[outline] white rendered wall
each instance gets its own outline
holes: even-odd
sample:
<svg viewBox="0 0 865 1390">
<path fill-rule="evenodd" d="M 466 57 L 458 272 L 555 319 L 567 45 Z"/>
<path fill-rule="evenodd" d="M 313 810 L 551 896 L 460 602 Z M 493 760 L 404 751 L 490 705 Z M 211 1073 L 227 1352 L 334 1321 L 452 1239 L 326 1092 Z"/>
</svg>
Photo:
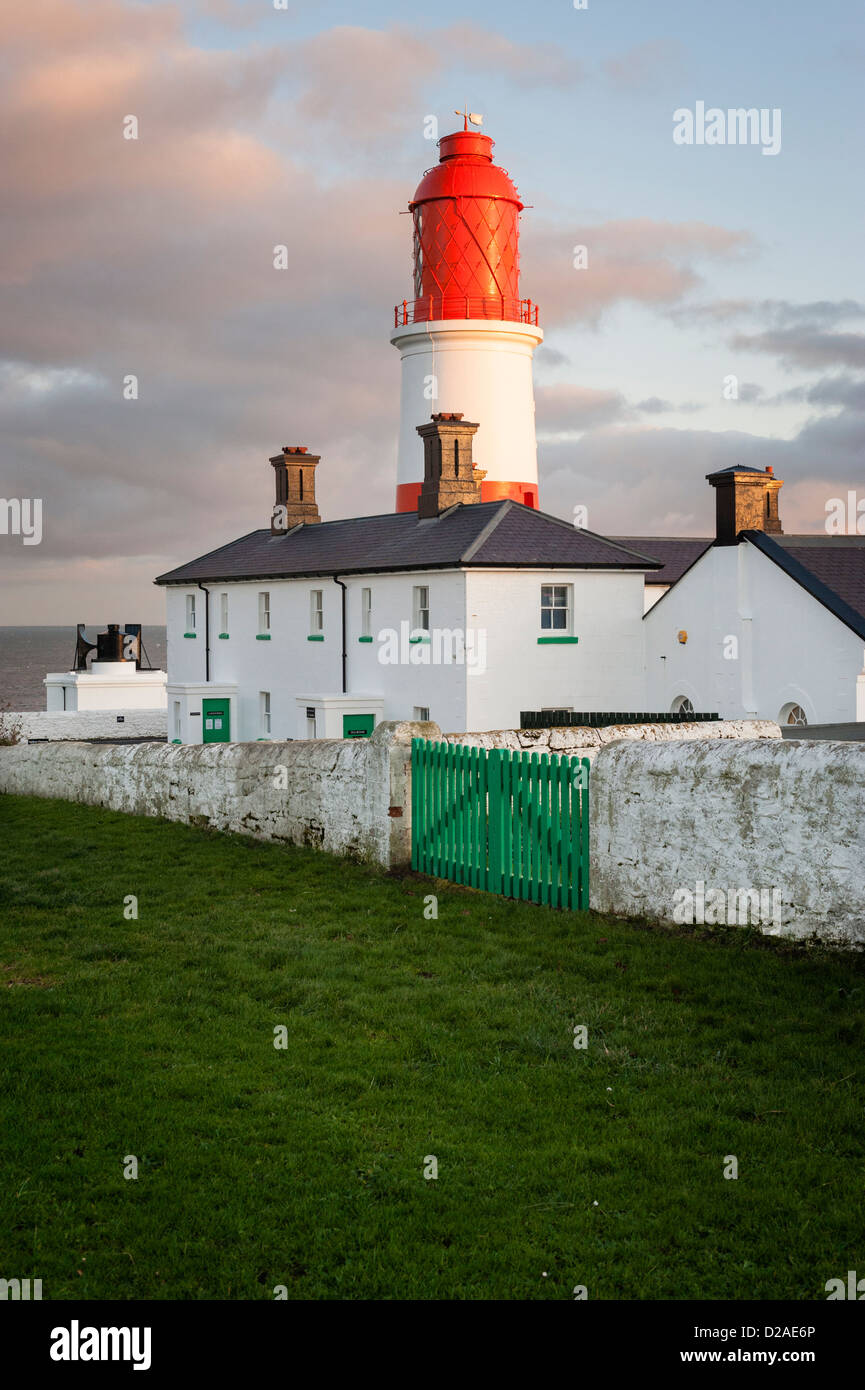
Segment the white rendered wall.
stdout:
<svg viewBox="0 0 865 1390">
<path fill-rule="evenodd" d="M 390 339 L 400 352 L 402 370 L 397 484 L 420 482 L 423 477 L 423 444 L 415 430 L 437 412 L 459 412 L 480 426 L 473 440 L 474 465 L 487 471 L 487 481 L 538 483 L 532 362 L 533 351 L 543 338 L 542 330 L 529 325 L 491 321 L 449 320 L 397 328 Z M 437 396 L 431 396 L 431 377 L 437 386 Z"/>
<path fill-rule="evenodd" d="M 430 719 L 453 732 L 517 727 L 522 709 L 557 707 L 602 711 L 646 709 L 643 681 L 643 574 L 611 571 L 435 571 L 347 578 L 347 692 L 381 697 L 384 720 L 412 720 L 416 709 L 428 709 Z M 271 738 L 280 739 L 306 736 L 298 721 L 296 697 L 310 690 L 337 696 L 341 691 L 340 590 L 330 579 L 269 581 L 271 620 L 270 641 L 257 641 L 259 582 L 211 586 L 211 681 L 238 687 L 231 737 L 242 742 L 262 737 L 260 691 L 271 694 Z M 167 597 L 168 661 L 170 684 L 204 679 L 203 606 L 198 616 L 198 638 L 185 639 L 185 591 L 169 589 Z M 539 644 L 541 597 L 543 583 L 573 584 L 576 645 Z M 436 629 L 473 633 L 484 667 L 437 661 Z M 417 584 L 429 588 L 431 643 L 408 643 L 413 620 L 413 590 Z M 319 587 L 323 592 L 324 642 L 308 642 L 310 589 Z M 361 641 L 361 590 L 372 588 L 372 642 Z M 222 591 L 229 594 L 229 637 L 223 641 L 216 634 Z M 396 663 L 387 661 L 386 632 L 400 634 Z"/>
<path fill-rule="evenodd" d="M 261 737 L 260 691 L 271 694 L 271 738 L 282 739 L 305 736 L 298 724 L 296 697 L 308 690 L 336 696 L 342 691 L 341 590 L 331 578 L 276 580 L 211 585 L 211 682 L 237 685 L 231 740 L 255 740 Z M 347 692 L 382 697 L 384 720 L 412 719 L 415 707 L 430 708 L 431 718 L 448 727 L 465 727 L 465 667 L 424 664 L 423 644 L 401 643 L 404 659 L 392 664 L 383 663 L 382 631 L 412 624 L 414 585 L 429 587 L 430 624 L 444 628 L 463 628 L 465 620 L 464 577 L 460 572 L 428 572 L 346 578 Z M 169 587 L 165 596 L 169 685 L 205 680 L 204 597 L 200 592 L 196 639 L 185 639 L 186 589 Z M 310 590 L 323 591 L 324 641 L 310 642 Z M 366 586 L 373 590 L 372 642 L 361 642 L 361 590 Z M 270 641 L 258 641 L 258 592 L 270 592 Z M 228 639 L 219 638 L 221 593 L 229 594 Z"/>
<path fill-rule="evenodd" d="M 479 731 L 518 727 L 521 711 L 548 708 L 569 708 L 579 711 L 641 710 L 645 708 L 643 669 L 643 574 L 639 572 L 522 570 L 515 571 L 471 571 L 466 574 L 468 627 L 486 630 L 487 675 L 469 677 L 467 681 L 467 714 L 465 725 L 440 724 L 449 729 Z M 539 644 L 538 637 L 552 635 L 541 630 L 541 585 L 572 583 L 574 598 L 573 631 L 579 639 L 577 645 Z"/>
<path fill-rule="evenodd" d="M 167 690 L 167 710 L 165 716 L 168 742 L 200 745 L 204 742 L 205 720 L 203 709 L 203 699 L 223 700 L 228 710 L 230 741 L 239 741 L 241 737 L 236 730 L 237 712 L 237 688 L 234 684 L 210 682 L 168 683 Z M 249 735 L 250 742 L 255 736 Z"/>
<path fill-rule="evenodd" d="M 115 662 L 93 662 L 89 672 L 74 672 L 48 673 L 43 682 L 46 688 L 46 710 L 51 711 L 116 711 L 126 709 L 165 709 L 166 673 L 161 671 L 138 671 L 133 663 Z"/>
<path fill-rule="evenodd" d="M 810 723 L 848 722 L 857 720 L 857 680 L 865 662 L 865 643 L 754 546 L 744 542 L 735 546 L 711 547 L 645 618 L 647 678 L 647 709 L 669 710 L 674 697 L 687 694 L 698 712 L 716 711 L 726 718 L 777 719 L 784 704 L 801 704 Z M 687 631 L 687 644 L 677 641 L 679 630 Z M 725 657 L 724 649 L 737 651 L 736 657 Z"/>
<path fill-rule="evenodd" d="M 865 744 L 769 739 L 734 741 L 705 739 L 691 742 L 615 742 L 602 749 L 593 763 L 591 778 L 591 906 L 598 911 L 675 922 L 676 894 L 685 890 L 696 898 L 698 885 L 728 894 L 754 890 L 777 894 L 777 908 L 761 926 L 763 934 L 803 938 L 814 935 L 828 942 L 865 944 Z M 726 914 L 718 920 L 724 925 L 744 925 L 737 912 L 735 923 Z"/>
<path fill-rule="evenodd" d="M 308 738 L 307 728 L 309 720 L 306 710 L 315 708 L 316 739 L 344 739 L 344 718 L 358 715 L 372 716 L 375 726 L 383 720 L 383 702 L 380 696 L 362 696 L 304 693 L 296 697 L 296 716 L 297 738 L 304 739 Z"/>
<path fill-rule="evenodd" d="M 23 741 L 32 740 L 56 742 L 74 740 L 134 739 L 141 738 L 165 740 L 165 707 L 153 709 L 131 709 L 127 706 L 110 710 L 65 710 L 30 711 L 4 714 L 4 724 L 18 730 Z"/>
<path fill-rule="evenodd" d="M 413 720 L 415 708 L 429 708 L 429 718 L 444 727 L 455 720 L 455 727 L 466 727 L 466 666 L 433 662 L 433 642 L 412 644 L 402 640 L 406 622 L 410 632 L 413 620 L 413 590 L 416 585 L 429 587 L 429 620 L 431 628 L 463 631 L 465 624 L 465 576 L 460 572 L 433 571 L 409 574 L 351 578 L 348 599 L 349 628 L 348 657 L 349 689 L 383 696 L 385 720 Z M 371 643 L 359 642 L 361 615 L 361 588 L 372 588 Z M 398 663 L 384 662 L 390 645 L 383 635 L 389 631 L 399 634 Z"/>
</svg>

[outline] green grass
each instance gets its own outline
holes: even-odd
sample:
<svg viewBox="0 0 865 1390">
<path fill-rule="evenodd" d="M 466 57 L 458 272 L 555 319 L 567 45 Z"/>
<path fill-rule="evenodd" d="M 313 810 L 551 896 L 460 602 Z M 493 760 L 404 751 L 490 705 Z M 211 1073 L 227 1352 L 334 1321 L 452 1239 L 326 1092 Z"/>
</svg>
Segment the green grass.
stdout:
<svg viewBox="0 0 865 1390">
<path fill-rule="evenodd" d="M 863 960 L 766 941 L 741 929 L 687 934 L 530 907 L 409 876 L 399 879 L 319 854 L 66 803 L 0 796 L 0 1043 L 2 1047 L 0 1276 L 42 1278 L 44 1298 L 266 1299 L 282 1283 L 292 1298 L 570 1298 L 581 1283 L 592 1299 L 825 1299 L 825 1280 L 865 1266 L 863 1231 Z M 438 921 L 423 919 L 424 894 L 438 891 Z M 573 1048 L 574 1024 L 588 1025 L 589 1049 Z M 123 1179 L 123 1156 L 138 1156 L 138 1181 Z M 137 895 L 139 920 L 124 920 L 123 898 Z M 438 1157 L 438 1180 L 423 1179 L 424 1156 Z M 738 1180 L 721 1176 L 728 1154 L 738 1156 Z M 274 1048 L 274 1027 L 286 1025 L 288 1048 Z"/>
</svg>

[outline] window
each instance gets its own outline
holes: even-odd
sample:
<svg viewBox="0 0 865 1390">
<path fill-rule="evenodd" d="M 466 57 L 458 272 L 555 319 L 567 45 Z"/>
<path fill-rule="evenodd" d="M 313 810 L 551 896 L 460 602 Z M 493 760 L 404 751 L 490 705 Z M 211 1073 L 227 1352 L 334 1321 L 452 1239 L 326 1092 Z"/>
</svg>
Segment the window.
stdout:
<svg viewBox="0 0 865 1390">
<path fill-rule="evenodd" d="M 430 717 L 429 712 L 429 707 L 423 707 L 415 706 L 413 714 L 414 721 L 419 722 L 428 722 Z"/>
<path fill-rule="evenodd" d="M 227 634 L 228 630 L 229 615 L 228 610 L 228 594 L 224 592 L 220 596 L 220 633 Z"/>
<path fill-rule="evenodd" d="M 263 691 L 259 693 L 260 716 L 260 727 L 262 736 L 269 736 L 271 732 L 271 696 L 270 692 Z"/>
<path fill-rule="evenodd" d="M 361 635 L 371 637 L 372 635 L 372 593 L 371 588 L 364 587 L 361 592 Z"/>
<path fill-rule="evenodd" d="M 173 736 L 179 739 L 181 736 L 181 701 L 173 701 Z"/>
<path fill-rule="evenodd" d="M 680 695 L 674 699 L 671 708 L 671 713 L 680 714 L 687 716 L 693 716 L 695 712 L 693 703 L 690 698 L 684 695 Z"/>
<path fill-rule="evenodd" d="M 781 711 L 778 720 L 779 724 L 802 727 L 807 726 L 808 722 L 806 714 L 803 708 L 798 703 L 791 703 L 784 706 Z"/>
<path fill-rule="evenodd" d="M 552 631 L 565 634 L 570 632 L 571 618 L 571 585 L 541 585 L 541 631 Z"/>
<path fill-rule="evenodd" d="M 270 620 L 270 592 L 259 592 L 258 597 L 258 626 L 259 634 L 265 634 L 270 632 L 271 621 Z"/>
<path fill-rule="evenodd" d="M 193 592 L 186 595 L 186 631 L 190 633 L 194 633 L 196 628 L 196 596 Z"/>
<path fill-rule="evenodd" d="M 315 634 L 323 632 L 323 591 L 318 589 L 310 590 L 310 633 Z"/>
<path fill-rule="evenodd" d="M 414 586 L 413 593 L 413 628 L 415 632 L 429 632 L 429 586 Z"/>
</svg>

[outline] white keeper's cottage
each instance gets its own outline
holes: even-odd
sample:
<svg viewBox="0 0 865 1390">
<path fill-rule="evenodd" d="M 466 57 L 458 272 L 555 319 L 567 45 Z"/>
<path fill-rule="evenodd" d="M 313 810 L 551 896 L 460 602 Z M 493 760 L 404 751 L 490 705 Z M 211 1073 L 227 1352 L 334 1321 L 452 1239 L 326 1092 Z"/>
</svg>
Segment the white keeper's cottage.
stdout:
<svg viewBox="0 0 865 1390">
<path fill-rule="evenodd" d="M 169 739 L 184 742 L 365 736 L 381 720 L 433 720 L 454 733 L 516 727 L 522 710 L 567 707 L 606 711 L 641 707 L 643 687 L 643 576 L 660 562 L 513 500 L 481 502 L 470 446 L 476 426 L 453 416 L 436 416 L 422 429 L 428 470 L 416 510 L 319 523 L 315 501 L 316 456 L 289 447 L 270 460 L 276 472 L 276 504 L 270 525 L 159 577 L 167 598 Z"/>
</svg>

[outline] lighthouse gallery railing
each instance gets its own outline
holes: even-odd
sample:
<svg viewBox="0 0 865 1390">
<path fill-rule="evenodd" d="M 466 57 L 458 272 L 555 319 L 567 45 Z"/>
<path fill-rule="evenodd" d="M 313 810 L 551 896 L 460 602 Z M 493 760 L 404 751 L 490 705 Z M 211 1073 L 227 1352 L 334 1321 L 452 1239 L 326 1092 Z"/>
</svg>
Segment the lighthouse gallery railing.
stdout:
<svg viewBox="0 0 865 1390">
<path fill-rule="evenodd" d="M 538 325 L 538 305 L 530 299 L 513 299 L 500 296 L 430 295 L 414 301 L 405 300 L 396 306 L 394 312 L 394 328 L 415 323 L 455 319 L 488 319 Z"/>
</svg>

